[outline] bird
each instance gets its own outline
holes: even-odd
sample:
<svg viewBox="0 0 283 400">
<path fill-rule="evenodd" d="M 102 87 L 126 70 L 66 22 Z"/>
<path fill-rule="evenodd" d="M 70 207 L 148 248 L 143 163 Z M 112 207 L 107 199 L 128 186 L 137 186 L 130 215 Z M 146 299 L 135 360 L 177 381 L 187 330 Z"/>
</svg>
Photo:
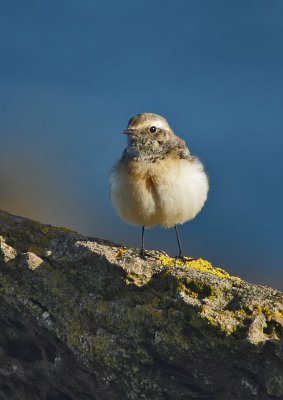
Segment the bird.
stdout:
<svg viewBox="0 0 283 400">
<path fill-rule="evenodd" d="M 176 135 L 165 118 L 157 114 L 147 112 L 136 115 L 130 119 L 127 128 L 122 132 L 128 136 L 127 146 L 123 152 L 122 156 L 114 166 L 110 176 L 110 186 L 111 202 L 119 217 L 129 224 L 142 226 L 141 245 L 139 256 L 144 259 L 147 255 L 144 244 L 144 236 L 145 228 L 150 228 L 158 225 L 162 227 L 175 229 L 179 252 L 177 258 L 185 259 L 177 226 L 193 219 L 201 210 L 206 202 L 209 188 L 208 176 L 201 161 L 196 156 L 191 154 L 184 140 Z"/>
</svg>

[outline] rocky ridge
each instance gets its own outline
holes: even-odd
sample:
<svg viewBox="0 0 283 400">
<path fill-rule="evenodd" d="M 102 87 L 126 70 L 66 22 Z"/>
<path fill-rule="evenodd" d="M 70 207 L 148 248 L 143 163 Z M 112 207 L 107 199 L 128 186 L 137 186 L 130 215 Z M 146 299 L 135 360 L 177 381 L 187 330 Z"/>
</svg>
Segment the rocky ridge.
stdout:
<svg viewBox="0 0 283 400">
<path fill-rule="evenodd" d="M 183 262 L 171 258 L 163 252 L 151 251 L 147 260 L 140 260 L 137 249 L 126 248 L 105 240 L 84 237 L 67 229 L 45 225 L 0 211 L 0 399 L 7 400 L 176 400 L 202 399 L 206 400 L 283 399 L 283 294 L 275 289 L 247 283 L 202 259 Z"/>
</svg>

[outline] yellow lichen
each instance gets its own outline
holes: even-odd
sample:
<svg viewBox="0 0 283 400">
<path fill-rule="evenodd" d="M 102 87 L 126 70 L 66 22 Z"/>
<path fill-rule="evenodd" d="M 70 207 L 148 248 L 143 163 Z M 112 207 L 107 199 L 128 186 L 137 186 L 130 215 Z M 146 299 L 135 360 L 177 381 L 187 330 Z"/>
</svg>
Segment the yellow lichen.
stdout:
<svg viewBox="0 0 283 400">
<path fill-rule="evenodd" d="M 187 351 L 190 349 L 190 342 L 184 333 L 181 326 L 176 326 L 161 330 L 158 333 L 158 346 L 162 347 L 163 351 L 173 357 L 175 352 L 177 353 Z"/>
<path fill-rule="evenodd" d="M 184 260 L 172 258 L 168 256 L 162 255 L 158 258 L 162 265 L 167 266 L 181 266 L 190 267 L 208 273 L 215 275 L 221 278 L 224 278 L 234 280 L 241 280 L 241 278 L 235 276 L 231 276 L 229 273 L 222 269 L 218 267 L 213 267 L 211 263 L 208 261 L 201 258 L 195 260 L 187 257 L 186 256 Z"/>
<path fill-rule="evenodd" d="M 213 326 L 213 327 L 217 328 L 227 336 L 231 335 L 238 327 L 241 323 L 240 321 L 234 318 L 233 317 L 233 313 L 227 310 L 222 314 L 219 315 L 215 314 L 206 314 L 204 311 L 201 315 L 208 321 L 209 325 Z"/>
<path fill-rule="evenodd" d="M 137 286 L 143 286 L 148 281 L 148 277 L 144 274 L 139 274 L 132 271 L 128 273 L 126 277 L 126 282 L 127 284 L 131 284 L 133 283 Z"/>
<path fill-rule="evenodd" d="M 96 359 L 102 361 L 107 365 L 110 366 L 114 366 L 113 364 L 114 360 L 114 357 L 112 357 L 111 346 L 111 338 L 109 337 L 105 334 L 106 335 L 94 336 L 90 342 L 91 347 L 90 349 L 91 357 L 92 359 Z"/>
<path fill-rule="evenodd" d="M 101 301 L 98 305 L 98 311 L 101 313 L 105 313 L 107 310 L 107 303 L 105 301 Z"/>
<path fill-rule="evenodd" d="M 275 310 L 273 314 L 275 318 L 283 318 L 283 313 L 277 310 L 276 311 Z"/>
<path fill-rule="evenodd" d="M 82 324 L 80 320 L 71 320 L 67 322 L 66 326 L 68 330 L 67 338 L 67 342 L 70 347 L 79 349 L 80 347 L 80 337 L 82 333 Z"/>
<path fill-rule="evenodd" d="M 278 310 L 271 310 L 266 306 L 261 306 L 257 305 L 253 308 L 255 312 L 260 314 L 264 314 L 268 322 L 269 321 L 270 321 L 278 319 L 283 319 L 283 313 Z"/>
<path fill-rule="evenodd" d="M 164 315 L 165 315 L 162 309 L 157 307 L 157 304 L 155 298 L 152 303 L 140 305 L 136 305 L 135 307 L 128 308 L 127 312 L 128 318 L 131 322 L 131 323 L 138 324 L 143 323 L 151 327 L 156 326 L 162 325 L 164 322 Z"/>
<path fill-rule="evenodd" d="M 115 253 L 115 257 L 118 258 L 122 257 L 127 251 L 125 248 L 121 248 L 118 250 L 119 251 Z"/>
</svg>

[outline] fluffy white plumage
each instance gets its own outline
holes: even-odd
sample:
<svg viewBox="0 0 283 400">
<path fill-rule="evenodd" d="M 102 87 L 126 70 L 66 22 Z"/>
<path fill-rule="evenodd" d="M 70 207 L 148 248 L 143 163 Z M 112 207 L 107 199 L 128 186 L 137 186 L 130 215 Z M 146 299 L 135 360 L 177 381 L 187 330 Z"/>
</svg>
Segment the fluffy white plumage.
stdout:
<svg viewBox="0 0 283 400">
<path fill-rule="evenodd" d="M 145 144 L 151 148 L 145 153 L 141 152 L 141 145 L 135 144 L 134 151 L 130 141 L 123 158 L 115 166 L 111 175 L 111 197 L 112 203 L 119 216 L 128 223 L 150 227 L 157 225 L 168 227 L 183 223 L 192 219 L 200 212 L 206 200 L 209 186 L 207 177 L 202 164 L 196 157 L 191 156 L 184 142 L 174 134 L 166 120 L 158 115 L 146 113 L 141 115 L 146 117 L 137 122 L 130 121 L 129 127 L 134 126 L 133 131 L 143 132 L 150 127 L 157 126 L 163 136 L 170 133 L 169 138 L 174 145 L 165 155 L 161 154 L 152 159 L 152 152 L 160 141 L 156 140 Z M 136 157 L 130 156 L 138 148 L 140 153 Z M 186 154 L 182 158 L 180 154 Z"/>
</svg>

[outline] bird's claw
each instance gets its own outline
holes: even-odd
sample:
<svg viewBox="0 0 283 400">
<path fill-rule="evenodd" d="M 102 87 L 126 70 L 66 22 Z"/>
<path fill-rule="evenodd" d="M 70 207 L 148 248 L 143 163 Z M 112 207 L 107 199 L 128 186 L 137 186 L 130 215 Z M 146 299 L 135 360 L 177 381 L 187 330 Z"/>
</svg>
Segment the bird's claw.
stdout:
<svg viewBox="0 0 283 400">
<path fill-rule="evenodd" d="M 148 252 L 147 254 L 144 248 L 141 248 L 139 253 L 139 257 L 144 260 L 147 258 L 148 254 Z"/>
<path fill-rule="evenodd" d="M 176 261 L 177 260 L 180 260 L 185 263 L 186 262 L 194 260 L 194 258 L 185 256 L 181 253 L 177 256 L 175 256 Z"/>
</svg>

